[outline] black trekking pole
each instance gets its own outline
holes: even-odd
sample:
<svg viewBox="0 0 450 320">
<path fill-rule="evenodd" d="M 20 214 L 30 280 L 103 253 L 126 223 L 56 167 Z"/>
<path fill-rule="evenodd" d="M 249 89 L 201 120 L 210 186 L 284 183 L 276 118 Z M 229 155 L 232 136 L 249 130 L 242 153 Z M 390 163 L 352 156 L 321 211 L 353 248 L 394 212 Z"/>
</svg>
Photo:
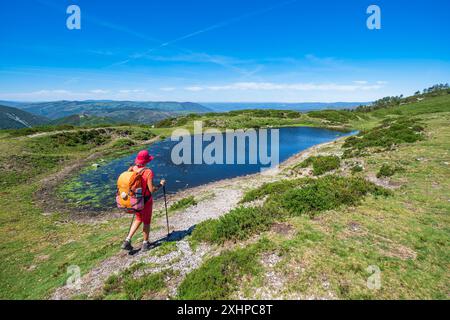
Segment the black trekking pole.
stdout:
<svg viewBox="0 0 450 320">
<path fill-rule="evenodd" d="M 168 212 L 167 207 L 166 192 L 165 185 L 163 185 L 163 191 L 165 207 L 166 216 L 167 230 L 167 238 L 169 238 L 169 227 Z"/>
</svg>

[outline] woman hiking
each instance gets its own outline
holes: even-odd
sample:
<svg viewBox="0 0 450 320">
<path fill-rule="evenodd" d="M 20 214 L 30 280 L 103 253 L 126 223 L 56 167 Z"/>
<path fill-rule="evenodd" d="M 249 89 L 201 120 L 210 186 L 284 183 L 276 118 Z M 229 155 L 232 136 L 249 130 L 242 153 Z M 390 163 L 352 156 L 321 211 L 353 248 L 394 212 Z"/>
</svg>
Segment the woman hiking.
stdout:
<svg viewBox="0 0 450 320">
<path fill-rule="evenodd" d="M 153 156 L 151 156 L 147 150 L 141 150 L 135 159 L 135 165 L 128 169 L 141 174 L 142 193 L 144 197 L 145 201 L 144 209 L 135 213 L 136 217 L 131 226 L 127 237 L 122 245 L 122 249 L 130 251 L 134 249 L 131 244 L 131 239 L 141 224 L 143 222 L 143 240 L 142 251 L 148 251 L 151 247 L 149 241 L 150 226 L 152 215 L 153 201 L 152 194 L 165 185 L 165 179 L 161 180 L 158 186 L 154 186 L 153 179 L 154 175 L 152 169 L 145 167 L 149 162 L 153 160 Z"/>
</svg>

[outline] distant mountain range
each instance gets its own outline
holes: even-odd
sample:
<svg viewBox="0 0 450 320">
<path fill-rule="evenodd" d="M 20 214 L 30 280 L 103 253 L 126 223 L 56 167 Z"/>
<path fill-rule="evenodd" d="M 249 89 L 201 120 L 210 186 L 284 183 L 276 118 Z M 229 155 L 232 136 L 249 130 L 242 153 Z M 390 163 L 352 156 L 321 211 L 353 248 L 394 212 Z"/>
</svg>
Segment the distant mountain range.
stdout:
<svg viewBox="0 0 450 320">
<path fill-rule="evenodd" d="M 186 102 L 149 102 L 127 101 L 92 100 L 80 101 L 64 101 L 40 102 L 33 103 L 19 102 L 0 101 L 5 105 L 17 108 L 35 115 L 47 118 L 54 121 L 52 123 L 64 124 L 85 123 L 83 124 L 104 123 L 132 123 L 151 124 L 169 117 L 190 113 L 198 113 L 209 112 L 213 110 L 196 103 Z M 77 115 L 79 117 L 70 117 Z"/>
<path fill-rule="evenodd" d="M 44 117 L 32 114 L 28 112 L 12 107 L 0 105 L 0 129 L 15 129 L 35 126 L 44 124 L 48 122 L 48 119 Z"/>
<path fill-rule="evenodd" d="M 250 103 L 246 102 L 226 103 L 204 103 L 200 104 L 189 102 L 151 102 L 129 101 L 96 100 L 76 101 L 63 101 L 41 102 L 30 103 L 25 102 L 0 101 L 0 129 L 13 128 L 19 128 L 47 124 L 66 124 L 79 126 L 104 124 L 127 123 L 152 124 L 167 118 L 190 113 L 221 112 L 246 109 L 275 109 L 294 110 L 304 112 L 313 110 L 353 108 L 362 104 L 369 104 L 365 102 L 345 102 L 323 103 L 319 102 L 305 103 Z"/>
<path fill-rule="evenodd" d="M 293 110 L 303 112 L 325 109 L 339 109 L 354 108 L 360 105 L 366 105 L 371 103 L 369 102 L 332 102 L 328 103 L 324 102 L 311 102 L 289 103 L 267 102 L 268 103 L 238 102 L 216 102 L 206 103 L 206 102 L 201 104 L 211 109 L 218 112 L 223 112 L 235 110 L 252 109 L 265 109 L 288 110 Z"/>
<path fill-rule="evenodd" d="M 188 102 L 149 102 L 127 101 L 90 100 L 82 101 L 63 101 L 42 102 L 32 103 L 21 103 L 13 102 L 14 106 L 9 102 L 4 102 L 4 105 L 13 106 L 32 113 L 54 119 L 69 116 L 75 114 L 90 114 L 98 116 L 106 114 L 113 114 L 115 110 L 122 112 L 128 110 L 147 110 L 160 111 L 165 113 L 172 112 L 178 113 L 199 112 L 208 112 L 212 110 L 199 104 Z"/>
</svg>

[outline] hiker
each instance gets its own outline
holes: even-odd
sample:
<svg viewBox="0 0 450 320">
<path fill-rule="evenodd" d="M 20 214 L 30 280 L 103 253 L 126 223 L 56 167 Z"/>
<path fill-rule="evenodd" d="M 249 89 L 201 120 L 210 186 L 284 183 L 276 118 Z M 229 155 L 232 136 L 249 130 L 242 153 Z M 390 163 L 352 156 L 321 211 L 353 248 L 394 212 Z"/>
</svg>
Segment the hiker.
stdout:
<svg viewBox="0 0 450 320">
<path fill-rule="evenodd" d="M 146 164 L 153 160 L 153 156 L 151 156 L 147 150 L 141 150 L 138 154 L 135 160 L 135 166 L 130 167 L 129 171 L 133 171 L 141 174 L 142 193 L 144 197 L 145 204 L 143 209 L 135 213 L 136 218 L 131 225 L 128 236 L 127 237 L 122 245 L 122 249 L 130 251 L 134 249 L 131 244 L 131 239 L 141 224 L 143 222 L 143 239 L 142 252 L 151 249 L 149 238 L 150 226 L 152 215 L 153 201 L 152 194 L 159 190 L 159 189 L 165 185 L 165 179 L 161 180 L 158 186 L 154 186 L 153 179 L 154 175 L 152 170 L 146 167 Z"/>
</svg>

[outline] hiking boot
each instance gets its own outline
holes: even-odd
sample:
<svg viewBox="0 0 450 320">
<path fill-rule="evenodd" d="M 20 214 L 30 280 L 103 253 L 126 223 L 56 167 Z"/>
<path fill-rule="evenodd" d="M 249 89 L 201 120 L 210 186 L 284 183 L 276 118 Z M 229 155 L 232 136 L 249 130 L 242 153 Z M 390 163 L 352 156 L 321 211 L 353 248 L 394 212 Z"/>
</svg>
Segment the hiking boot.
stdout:
<svg viewBox="0 0 450 320">
<path fill-rule="evenodd" d="M 147 242 L 143 244 L 141 250 L 143 252 L 145 252 L 150 250 L 154 247 L 153 246 L 150 242 Z"/>
<path fill-rule="evenodd" d="M 132 251 L 133 249 L 132 244 L 131 246 L 131 241 L 127 240 L 125 240 L 122 245 L 121 248 L 121 249 L 129 251 Z"/>
</svg>

